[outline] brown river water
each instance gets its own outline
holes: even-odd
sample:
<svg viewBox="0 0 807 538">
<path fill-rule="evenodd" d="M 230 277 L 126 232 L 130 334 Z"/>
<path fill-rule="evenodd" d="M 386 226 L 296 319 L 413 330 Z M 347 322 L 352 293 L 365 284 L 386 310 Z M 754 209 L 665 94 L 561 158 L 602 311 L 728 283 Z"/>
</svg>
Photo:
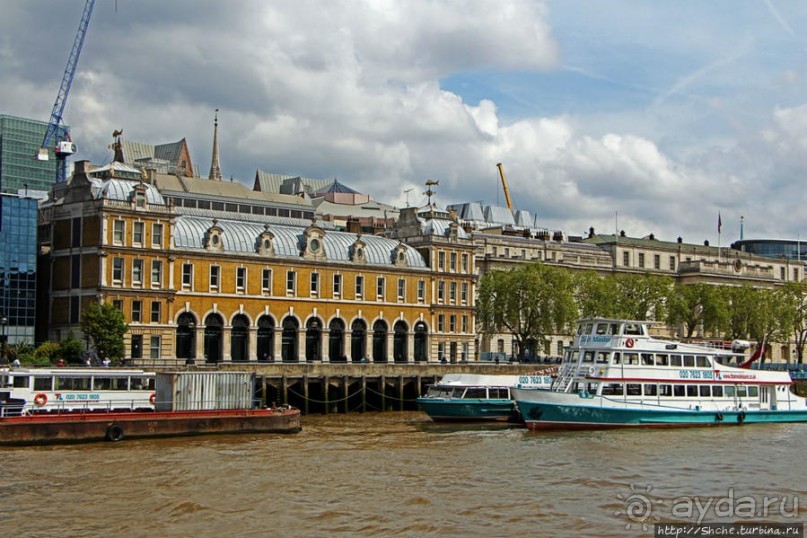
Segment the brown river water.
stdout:
<svg viewBox="0 0 807 538">
<path fill-rule="evenodd" d="M 417 411 L 303 417 L 303 432 L 291 435 L 212 436 L 58 446 L 0 448 L 0 537 L 186 536 L 190 537 L 269 536 L 273 537 L 392 536 L 651 536 L 655 521 L 696 521 L 698 504 L 721 501 L 722 516 L 706 512 L 703 522 L 736 521 L 752 500 L 759 503 L 757 521 L 803 522 L 807 513 L 807 474 L 804 470 L 807 424 L 659 430 L 540 433 L 513 427 L 436 425 Z M 763 498 L 769 498 L 769 507 L 761 513 Z"/>
</svg>

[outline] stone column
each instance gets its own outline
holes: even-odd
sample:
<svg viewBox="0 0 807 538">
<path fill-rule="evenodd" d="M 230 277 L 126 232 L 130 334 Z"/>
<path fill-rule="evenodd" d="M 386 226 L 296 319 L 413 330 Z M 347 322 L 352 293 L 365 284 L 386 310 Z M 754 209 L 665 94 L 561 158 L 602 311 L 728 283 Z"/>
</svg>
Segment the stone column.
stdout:
<svg viewBox="0 0 807 538">
<path fill-rule="evenodd" d="M 248 327 L 248 350 L 247 361 L 249 362 L 258 360 L 257 351 L 257 327 Z"/>
<path fill-rule="evenodd" d="M 273 358 L 276 363 L 282 361 L 282 327 L 277 327 L 277 326 L 273 328 Z"/>
</svg>

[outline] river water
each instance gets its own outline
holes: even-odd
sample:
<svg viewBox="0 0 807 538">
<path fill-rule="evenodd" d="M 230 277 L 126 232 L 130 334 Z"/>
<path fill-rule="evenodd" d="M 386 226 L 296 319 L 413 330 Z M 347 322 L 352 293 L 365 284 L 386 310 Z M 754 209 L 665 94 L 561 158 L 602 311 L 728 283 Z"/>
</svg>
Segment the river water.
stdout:
<svg viewBox="0 0 807 538">
<path fill-rule="evenodd" d="M 439 426 L 417 411 L 303 417 L 303 432 L 292 435 L 214 436 L 60 446 L 0 448 L 0 536 L 38 537 L 143 536 L 275 536 L 650 536 L 656 520 L 695 521 L 699 505 L 722 500 L 721 509 L 746 513 L 750 496 L 761 505 L 763 498 L 777 498 L 756 521 L 802 522 L 807 514 L 807 474 L 804 470 L 807 424 L 632 431 L 628 430 L 550 433 L 500 426 Z M 704 522 L 737 520 L 707 513 Z"/>
</svg>

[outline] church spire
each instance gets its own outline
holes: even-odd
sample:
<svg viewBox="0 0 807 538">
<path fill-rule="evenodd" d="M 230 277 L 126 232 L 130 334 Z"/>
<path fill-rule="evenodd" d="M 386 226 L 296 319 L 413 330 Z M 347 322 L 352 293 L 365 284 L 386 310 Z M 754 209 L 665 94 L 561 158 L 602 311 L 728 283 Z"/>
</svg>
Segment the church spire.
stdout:
<svg viewBox="0 0 807 538">
<path fill-rule="evenodd" d="M 211 166 L 208 179 L 215 181 L 221 181 L 221 171 L 219 159 L 219 151 L 217 135 L 218 125 L 217 115 L 219 110 L 218 107 L 215 111 L 214 129 L 213 148 Z"/>
</svg>

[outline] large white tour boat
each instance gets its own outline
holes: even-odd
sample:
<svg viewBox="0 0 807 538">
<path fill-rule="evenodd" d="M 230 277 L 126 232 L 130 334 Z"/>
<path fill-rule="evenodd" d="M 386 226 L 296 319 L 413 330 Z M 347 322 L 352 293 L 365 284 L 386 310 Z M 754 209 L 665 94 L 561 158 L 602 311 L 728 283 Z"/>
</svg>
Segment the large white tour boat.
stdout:
<svg viewBox="0 0 807 538">
<path fill-rule="evenodd" d="M 155 399 L 155 373 L 133 369 L 97 368 L 83 367 L 79 368 L 0 368 L 0 417 L 41 413 L 60 413 L 80 411 L 116 411 L 153 410 Z"/>
<path fill-rule="evenodd" d="M 522 418 L 530 430 L 623 427 L 658 427 L 807 421 L 807 400 L 791 392 L 792 380 L 787 372 L 749 369 L 750 360 L 744 360 L 744 355 L 728 349 L 675 341 L 651 336 L 648 328 L 656 322 L 593 318 L 579 321 L 573 344 L 565 353 L 558 375 L 548 390 L 516 388 L 511 391 Z"/>
</svg>

